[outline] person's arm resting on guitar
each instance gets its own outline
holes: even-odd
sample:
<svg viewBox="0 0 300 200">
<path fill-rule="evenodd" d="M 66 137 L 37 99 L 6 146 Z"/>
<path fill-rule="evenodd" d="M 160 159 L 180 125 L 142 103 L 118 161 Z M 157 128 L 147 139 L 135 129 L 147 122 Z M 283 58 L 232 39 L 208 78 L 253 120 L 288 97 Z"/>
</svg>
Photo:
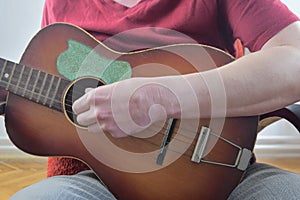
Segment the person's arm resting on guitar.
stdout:
<svg viewBox="0 0 300 200">
<path fill-rule="evenodd" d="M 78 121 L 83 125 L 87 125 L 92 132 L 97 132 L 101 130 L 106 131 L 117 137 L 121 137 L 127 134 L 134 134 L 141 131 L 141 126 L 145 128 L 152 122 L 162 120 L 167 117 L 178 118 L 199 118 L 196 107 L 199 106 L 201 117 L 220 117 L 218 116 L 223 114 L 217 112 L 212 116 L 210 109 L 211 106 L 209 90 L 204 79 L 207 77 L 220 74 L 224 83 L 227 104 L 226 113 L 227 117 L 240 116 L 259 115 L 285 106 L 299 100 L 300 94 L 300 78 L 300 22 L 297 21 L 285 28 L 274 36 L 263 46 L 261 50 L 248 55 L 224 66 L 208 71 L 178 76 L 146 78 L 134 78 L 109 85 L 104 86 L 91 90 L 74 104 L 73 109 L 78 115 Z M 182 77 L 189 82 L 194 93 L 193 95 L 187 87 L 182 84 Z M 195 93 L 198 98 L 198 105 L 191 104 L 190 101 Z M 131 120 L 123 111 L 128 111 L 133 120 L 138 126 L 132 126 Z M 118 122 L 126 126 L 126 134 L 117 126 Z M 175 96 L 167 87 L 162 87 L 162 85 L 177 88 Z M 183 96 L 184 101 L 179 103 L 176 96 Z M 135 91 L 135 88 L 141 85 L 146 86 Z M 118 93 L 118 98 L 113 100 L 114 93 Z M 129 105 L 125 102 L 129 99 Z"/>
</svg>

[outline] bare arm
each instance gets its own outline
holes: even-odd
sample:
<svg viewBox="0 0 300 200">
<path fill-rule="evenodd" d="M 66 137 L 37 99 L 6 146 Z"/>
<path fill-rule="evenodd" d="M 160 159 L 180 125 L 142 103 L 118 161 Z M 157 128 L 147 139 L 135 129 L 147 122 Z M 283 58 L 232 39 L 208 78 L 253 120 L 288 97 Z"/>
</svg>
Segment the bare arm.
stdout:
<svg viewBox="0 0 300 200">
<path fill-rule="evenodd" d="M 295 22 L 280 32 L 268 41 L 260 51 L 247 55 L 223 67 L 216 69 L 219 72 L 223 79 L 227 98 L 227 116 L 239 116 L 256 115 L 264 113 L 283 107 L 296 101 L 300 101 L 300 26 L 300 22 Z M 204 104 L 200 107 L 205 109 L 205 104 L 208 105 L 209 100 L 202 97 L 200 92 L 199 96 L 200 104 Z M 203 86 L 199 85 L 199 89 L 195 88 L 195 91 L 202 91 L 202 93 L 208 93 Z M 196 74 L 188 75 L 191 81 L 196 78 Z M 202 115 L 209 115 L 204 109 L 202 109 Z M 198 86 L 194 81 L 193 85 Z"/>
<path fill-rule="evenodd" d="M 211 101 L 211 90 L 207 81 L 216 75 L 221 77 L 224 84 L 226 98 L 221 99 L 219 103 L 225 103 L 224 109 L 216 109 L 212 117 L 235 116 L 243 116 L 256 115 L 271 111 L 300 100 L 300 22 L 295 22 L 280 32 L 268 41 L 260 51 L 247 55 L 240 59 L 227 65 L 209 71 L 179 76 L 147 78 L 135 78 L 122 81 L 122 87 L 118 87 L 118 83 L 109 85 L 92 90 L 85 95 L 75 103 L 73 109 L 78 114 L 78 122 L 84 125 L 88 125 L 90 131 L 97 132 L 102 130 L 110 132 L 113 136 L 120 137 L 139 132 L 155 121 L 161 120 L 166 117 L 187 118 L 199 118 L 199 107 L 201 117 L 211 117 L 211 108 L 216 101 Z M 190 83 L 189 87 L 182 85 L 182 77 Z M 168 86 L 176 88 L 176 95 L 168 90 Z M 113 92 L 118 90 L 118 98 L 113 98 Z M 142 85 L 146 86 L 136 91 L 136 87 Z M 184 97 L 179 102 L 177 97 Z M 198 100 L 191 104 L 193 98 Z"/>
</svg>

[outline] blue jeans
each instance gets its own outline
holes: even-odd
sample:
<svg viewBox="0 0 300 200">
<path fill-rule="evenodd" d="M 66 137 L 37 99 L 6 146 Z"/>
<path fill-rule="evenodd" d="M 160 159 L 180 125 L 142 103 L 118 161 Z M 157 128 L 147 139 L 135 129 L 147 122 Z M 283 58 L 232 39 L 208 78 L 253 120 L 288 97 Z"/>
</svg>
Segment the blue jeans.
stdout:
<svg viewBox="0 0 300 200">
<path fill-rule="evenodd" d="M 234 190 L 228 199 L 231 200 L 274 200 L 279 199 L 286 200 L 300 200 L 300 175 L 289 172 L 264 164 L 255 163 L 248 168 L 242 181 Z M 57 199 L 62 200 L 84 200 L 82 199 L 91 200 L 100 200 L 115 199 L 113 195 L 104 187 L 93 173 L 92 171 L 87 171 L 71 176 L 58 176 L 46 179 L 38 183 L 28 187 L 18 192 L 13 197 L 12 195 L 11 200 L 40 200 L 53 200 Z"/>
</svg>

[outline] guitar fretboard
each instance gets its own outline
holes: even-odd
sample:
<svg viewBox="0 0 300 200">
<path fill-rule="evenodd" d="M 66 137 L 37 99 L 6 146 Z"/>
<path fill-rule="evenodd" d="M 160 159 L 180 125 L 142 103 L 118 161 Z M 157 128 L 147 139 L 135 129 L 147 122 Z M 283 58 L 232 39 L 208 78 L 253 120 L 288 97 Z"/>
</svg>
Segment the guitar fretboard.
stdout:
<svg viewBox="0 0 300 200">
<path fill-rule="evenodd" d="M 37 103 L 51 108 L 62 112 L 62 96 L 65 89 L 69 83 L 69 81 L 61 78 L 30 67 L 18 64 L 8 61 L 4 59 L 0 59 L 0 87 L 10 92 L 23 97 Z"/>
</svg>

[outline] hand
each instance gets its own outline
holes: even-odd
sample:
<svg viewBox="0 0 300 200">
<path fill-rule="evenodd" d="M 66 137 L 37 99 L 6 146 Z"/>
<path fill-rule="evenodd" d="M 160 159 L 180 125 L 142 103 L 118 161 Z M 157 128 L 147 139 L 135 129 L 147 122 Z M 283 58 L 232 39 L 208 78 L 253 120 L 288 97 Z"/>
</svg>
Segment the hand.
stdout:
<svg viewBox="0 0 300 200">
<path fill-rule="evenodd" d="M 84 126 L 88 126 L 88 132 L 99 132 L 103 131 L 108 132 L 115 137 L 123 137 L 137 133 L 147 128 L 154 122 L 166 119 L 173 111 L 174 105 L 178 105 L 174 94 L 167 88 L 150 78 L 133 78 L 113 84 L 106 85 L 93 89 L 87 89 L 86 94 L 73 103 L 73 110 L 77 116 L 78 123 Z"/>
</svg>

